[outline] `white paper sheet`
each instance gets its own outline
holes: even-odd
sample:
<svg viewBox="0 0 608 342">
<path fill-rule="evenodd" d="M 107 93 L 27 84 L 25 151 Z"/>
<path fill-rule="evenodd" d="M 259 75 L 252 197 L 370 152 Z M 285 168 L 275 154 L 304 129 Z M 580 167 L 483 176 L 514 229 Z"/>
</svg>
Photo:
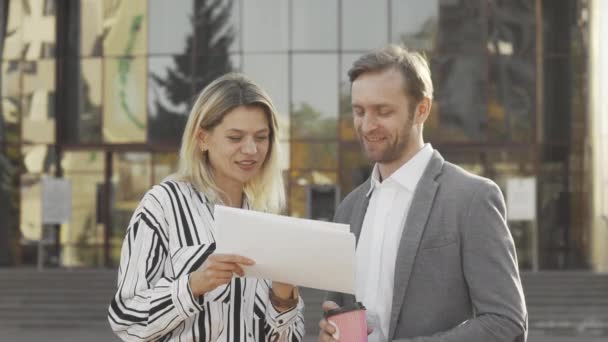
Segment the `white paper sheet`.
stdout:
<svg viewBox="0 0 608 342">
<path fill-rule="evenodd" d="M 238 254 L 252 259 L 257 263 L 253 266 L 244 267 L 246 277 L 265 279 L 325 290 L 354 294 L 355 270 L 355 238 L 348 225 L 268 214 L 216 205 L 214 211 L 215 221 L 217 253 Z"/>
</svg>

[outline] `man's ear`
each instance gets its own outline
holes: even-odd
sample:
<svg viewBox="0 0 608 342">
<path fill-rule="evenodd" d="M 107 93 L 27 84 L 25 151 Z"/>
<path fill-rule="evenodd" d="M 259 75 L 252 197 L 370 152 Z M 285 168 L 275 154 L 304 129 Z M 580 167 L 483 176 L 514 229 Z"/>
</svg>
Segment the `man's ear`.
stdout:
<svg viewBox="0 0 608 342">
<path fill-rule="evenodd" d="M 430 98 L 424 97 L 418 104 L 416 108 L 415 117 L 415 123 L 418 124 L 424 124 L 429 115 L 431 110 L 432 102 Z"/>
</svg>

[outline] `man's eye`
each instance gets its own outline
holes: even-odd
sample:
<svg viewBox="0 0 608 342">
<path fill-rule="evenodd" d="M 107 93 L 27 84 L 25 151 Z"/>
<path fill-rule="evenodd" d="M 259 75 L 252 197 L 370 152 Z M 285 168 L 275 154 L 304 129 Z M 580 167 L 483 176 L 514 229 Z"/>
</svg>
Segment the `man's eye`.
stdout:
<svg viewBox="0 0 608 342">
<path fill-rule="evenodd" d="M 228 138 L 230 141 L 237 142 L 241 140 L 241 137 L 236 137 L 232 136 L 232 137 L 229 136 Z"/>
</svg>

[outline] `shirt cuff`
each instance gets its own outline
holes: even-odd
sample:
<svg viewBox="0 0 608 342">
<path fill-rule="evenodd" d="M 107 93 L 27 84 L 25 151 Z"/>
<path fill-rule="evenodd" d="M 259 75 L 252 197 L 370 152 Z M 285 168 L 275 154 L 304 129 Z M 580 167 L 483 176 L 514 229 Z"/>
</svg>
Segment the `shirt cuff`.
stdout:
<svg viewBox="0 0 608 342">
<path fill-rule="evenodd" d="M 299 313 L 303 312 L 304 304 L 303 300 L 301 296 L 298 297 L 298 304 L 286 311 L 282 312 L 278 311 L 274 306 L 269 299 L 267 306 L 267 322 L 271 327 L 278 328 L 282 328 L 283 326 L 287 326 L 293 323 L 297 318 Z"/>
<path fill-rule="evenodd" d="M 175 280 L 172 284 L 172 299 L 178 313 L 184 320 L 197 314 L 203 310 L 202 306 L 199 303 L 198 299 L 193 294 L 189 284 L 190 275 L 188 274 Z"/>
</svg>

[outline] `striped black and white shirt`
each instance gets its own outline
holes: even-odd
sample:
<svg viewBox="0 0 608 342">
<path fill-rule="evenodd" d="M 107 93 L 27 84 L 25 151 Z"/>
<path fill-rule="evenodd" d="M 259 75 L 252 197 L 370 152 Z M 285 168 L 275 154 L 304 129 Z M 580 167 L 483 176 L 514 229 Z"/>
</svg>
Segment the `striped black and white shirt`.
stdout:
<svg viewBox="0 0 608 342">
<path fill-rule="evenodd" d="M 250 278 L 233 278 L 231 282 L 199 297 L 194 297 L 189 286 L 189 274 L 199 268 L 215 248 L 213 208 L 204 195 L 187 182 L 167 181 L 153 187 L 144 197 L 132 217 L 123 243 L 118 278 L 118 290 L 109 307 L 109 322 L 115 333 L 125 341 L 300 341 L 304 335 L 303 302 L 300 297 L 297 307 L 282 313 L 278 312 L 270 302 L 269 295 L 270 281 Z"/>
</svg>

